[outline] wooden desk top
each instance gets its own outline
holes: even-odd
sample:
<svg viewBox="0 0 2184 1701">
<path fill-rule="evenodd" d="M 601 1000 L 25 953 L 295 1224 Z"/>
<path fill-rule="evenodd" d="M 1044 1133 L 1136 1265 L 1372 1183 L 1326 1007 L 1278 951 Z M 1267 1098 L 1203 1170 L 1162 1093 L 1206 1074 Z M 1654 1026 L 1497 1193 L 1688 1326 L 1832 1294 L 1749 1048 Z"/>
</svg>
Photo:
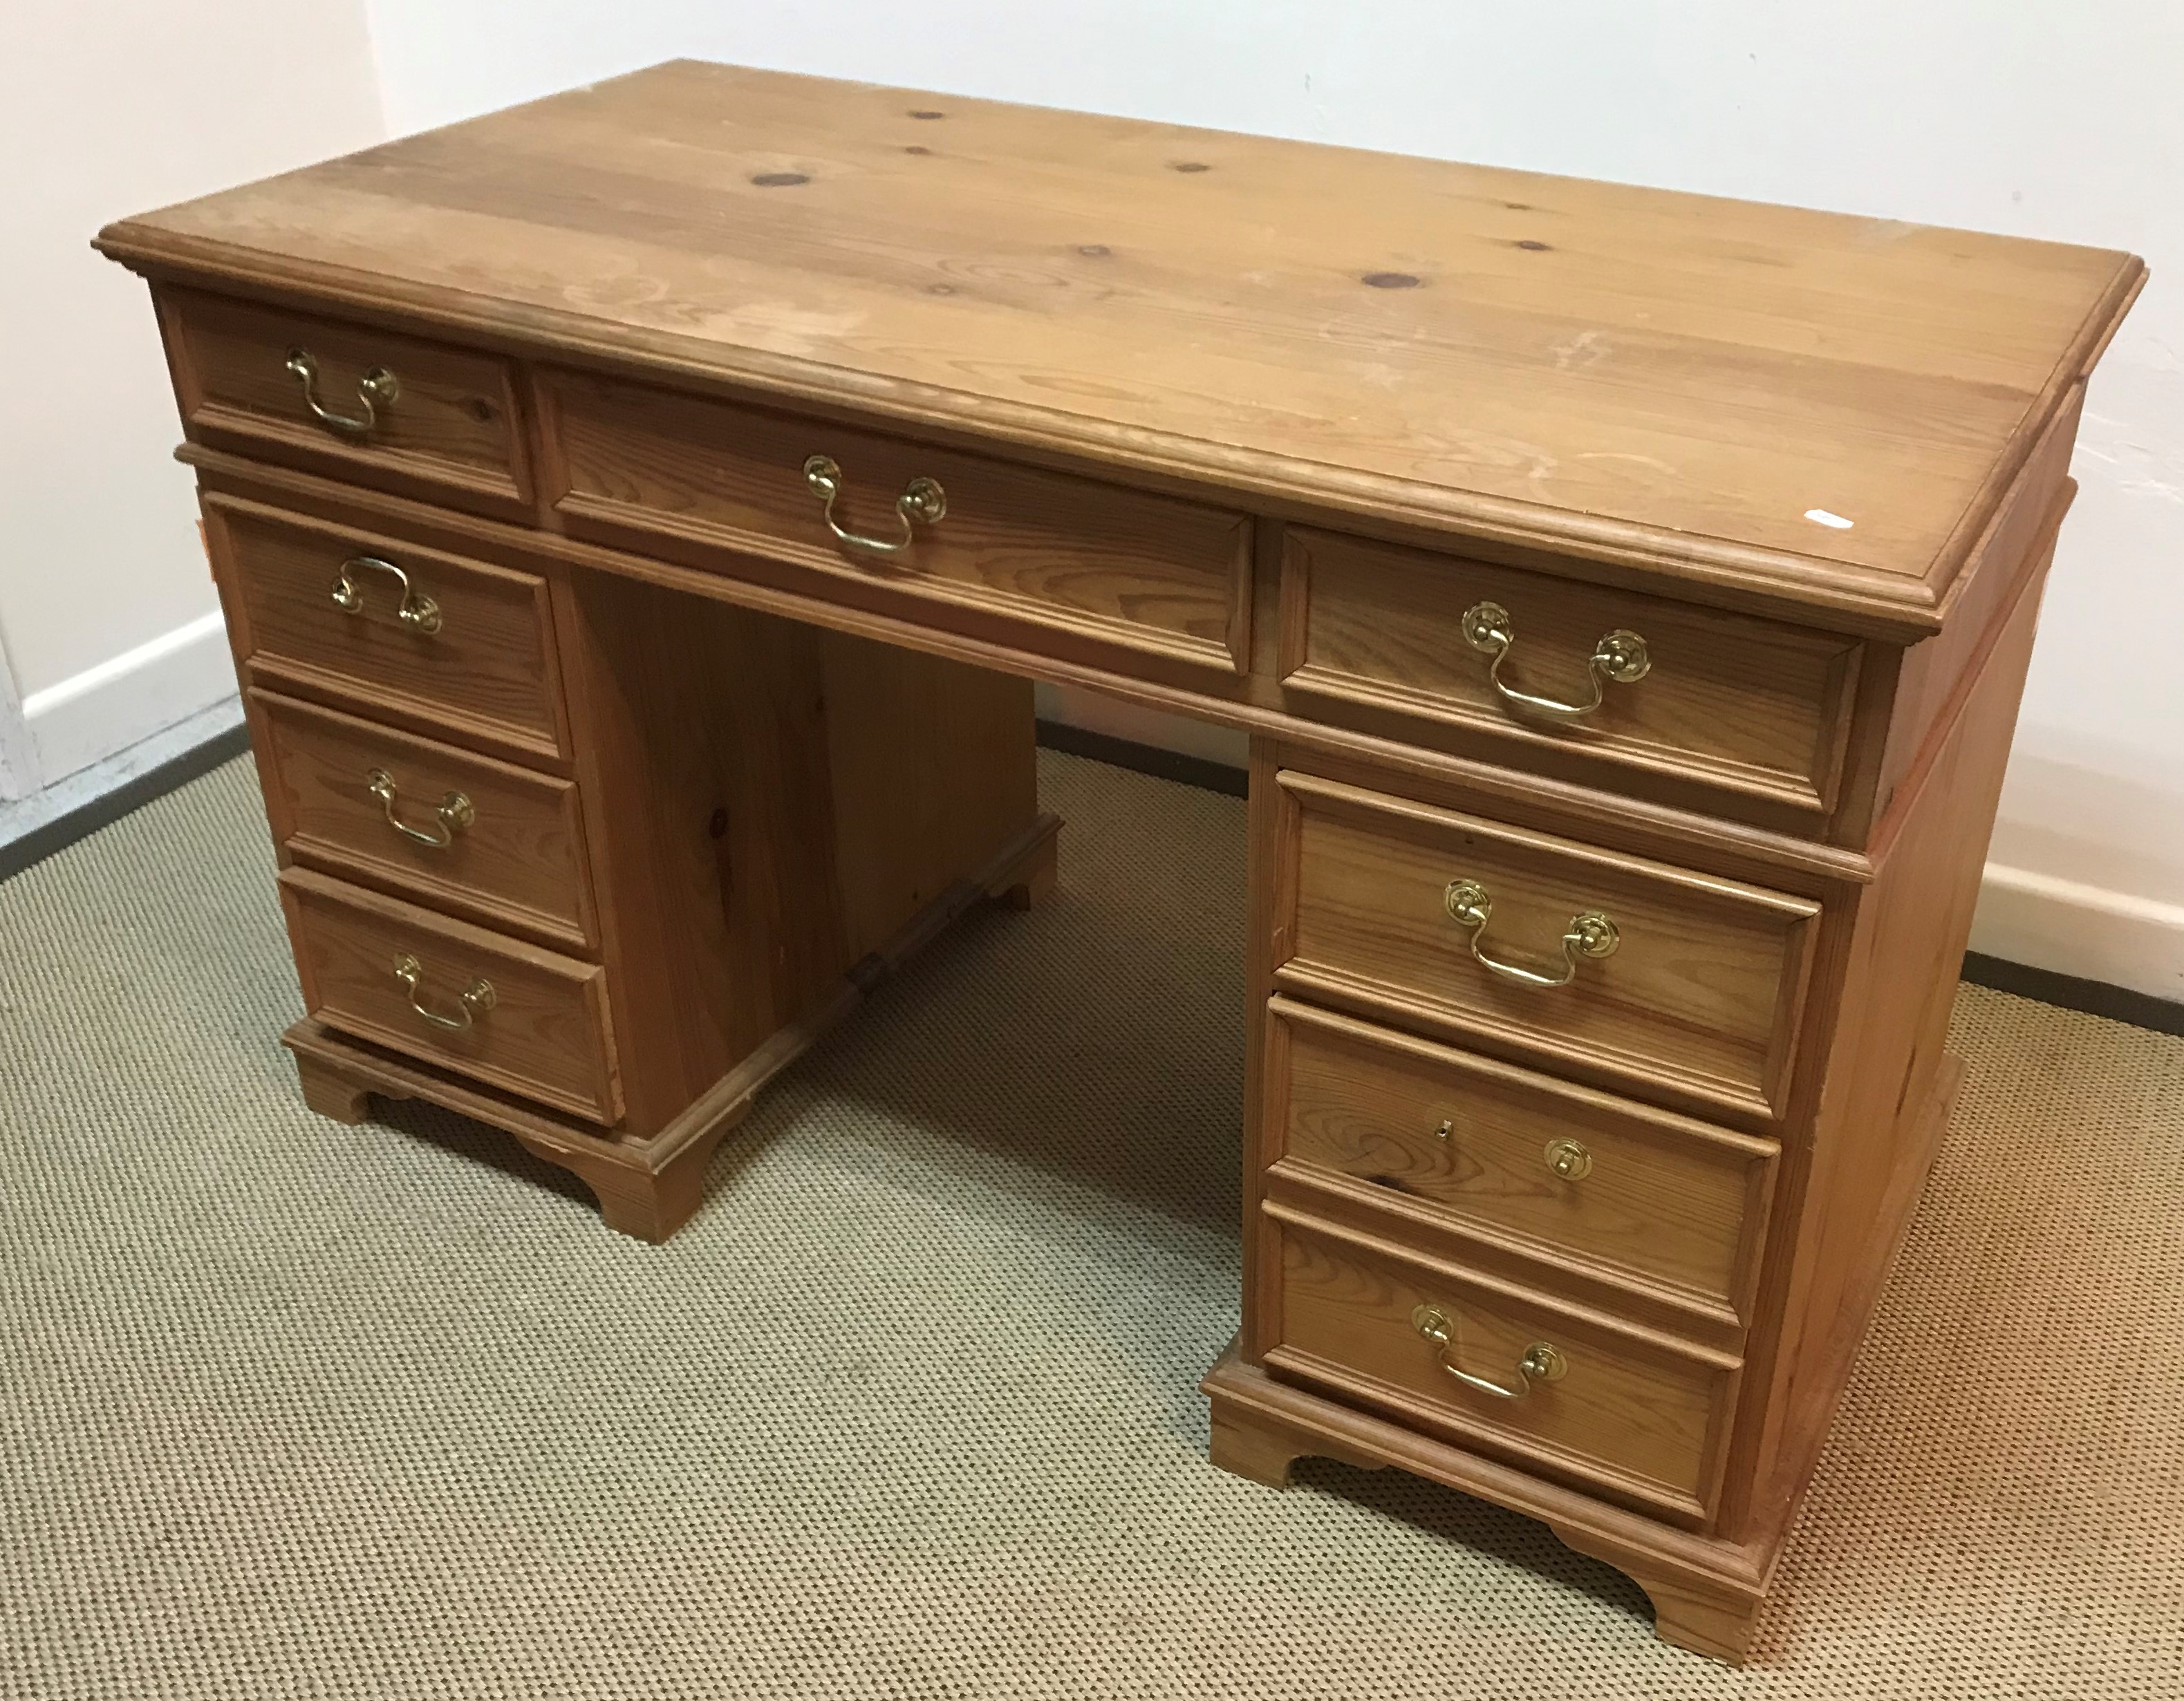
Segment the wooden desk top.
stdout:
<svg viewBox="0 0 2184 1701">
<path fill-rule="evenodd" d="M 2126 253 L 680 61 L 109 226 L 99 247 L 141 269 L 394 310 L 476 336 L 888 414 L 1148 474 L 1548 547 L 1928 627 L 2012 473 L 2100 352 L 2145 276 Z"/>
</svg>

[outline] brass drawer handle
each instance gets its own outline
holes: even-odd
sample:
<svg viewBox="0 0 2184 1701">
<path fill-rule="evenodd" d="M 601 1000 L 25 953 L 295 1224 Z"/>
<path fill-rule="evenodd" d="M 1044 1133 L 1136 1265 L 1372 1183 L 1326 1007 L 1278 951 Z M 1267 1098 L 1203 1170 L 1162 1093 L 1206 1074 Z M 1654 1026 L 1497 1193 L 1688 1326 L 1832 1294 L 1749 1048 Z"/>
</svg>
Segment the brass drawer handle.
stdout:
<svg viewBox="0 0 2184 1701">
<path fill-rule="evenodd" d="M 1466 1386 L 1503 1399 L 1518 1399 L 1531 1392 L 1535 1382 L 1555 1382 L 1567 1374 L 1568 1360 L 1560 1350 L 1544 1340 L 1531 1342 L 1515 1366 L 1518 1385 L 1514 1389 L 1462 1370 L 1449 1360 L 1448 1354 L 1454 1345 L 1454 1326 L 1447 1310 L 1430 1304 L 1417 1306 L 1411 1315 L 1411 1322 L 1422 1336 L 1438 1345 L 1437 1360 L 1443 1370 Z"/>
<path fill-rule="evenodd" d="M 393 575 L 402 590 L 397 616 L 404 625 L 427 636 L 437 633 L 442 626 L 442 614 L 437 601 L 414 588 L 405 570 L 397 564 L 377 556 L 357 555 L 342 564 L 330 596 L 336 605 L 352 614 L 360 614 L 365 607 L 364 598 L 354 577 L 359 569 Z"/>
<path fill-rule="evenodd" d="M 835 519 L 834 507 L 844 484 L 841 469 L 832 458 L 821 454 L 810 457 L 802 468 L 809 488 L 823 502 L 825 522 L 834 537 L 850 547 L 875 553 L 894 553 L 907 549 L 915 541 L 915 522 L 936 523 L 944 517 L 947 508 L 944 493 L 939 481 L 922 476 L 912 478 L 896 501 L 895 509 L 902 525 L 902 536 L 892 541 L 864 536 L 844 529 Z"/>
<path fill-rule="evenodd" d="M 1475 880 L 1462 879 L 1449 882 L 1443 898 L 1448 915 L 1469 931 L 1470 951 L 1478 962 L 1496 975 L 1531 987 L 1552 987 L 1570 984 L 1576 977 L 1580 959 L 1603 959 L 1613 954 L 1619 945 L 1619 932 L 1614 921 L 1602 912 L 1589 910 L 1574 914 L 1560 942 L 1566 965 L 1560 974 L 1546 974 L 1488 957 L 1479 946 L 1490 915 L 1492 901 L 1487 889 Z"/>
<path fill-rule="evenodd" d="M 1518 690 L 1502 679 L 1502 667 L 1513 647 L 1516 636 L 1511 616 L 1504 607 L 1490 601 L 1482 601 L 1467 610 L 1461 623 L 1464 638 L 1472 647 L 1493 657 L 1489 673 L 1490 683 L 1505 702 L 1553 717 L 1574 720 L 1596 711 L 1605 700 L 1605 682 L 1636 683 L 1650 672 L 1650 658 L 1646 640 L 1635 632 L 1620 628 L 1606 633 L 1597 642 L 1587 664 L 1592 687 L 1591 699 L 1581 703 L 1568 703 Z"/>
<path fill-rule="evenodd" d="M 397 814 L 398 787 L 391 775 L 385 770 L 375 769 L 367 775 L 367 792 L 382 804 L 387 824 L 409 839 L 431 848 L 444 849 L 451 845 L 456 834 L 472 825 L 476 818 L 475 807 L 465 793 L 451 790 L 435 810 L 437 828 L 422 831 L 401 820 Z"/>
<path fill-rule="evenodd" d="M 412 1009 L 423 1020 L 435 1027 L 455 1031 L 472 1028 L 476 1016 L 492 1010 L 497 1003 L 497 994 L 491 982 L 482 977 L 476 978 L 460 995 L 460 1014 L 450 1017 L 426 1007 L 421 998 L 419 991 L 424 971 L 416 956 L 404 953 L 395 959 L 393 973 L 408 993 Z"/>
<path fill-rule="evenodd" d="M 298 381 L 306 406 L 315 419 L 335 433 L 356 439 L 370 436 L 380 423 L 379 409 L 392 407 L 399 394 L 399 381 L 393 370 L 382 366 L 373 367 L 362 376 L 358 386 L 358 397 L 363 410 L 361 417 L 343 414 L 326 407 L 316 395 L 317 363 L 307 348 L 291 347 L 285 360 L 287 371 Z"/>
</svg>

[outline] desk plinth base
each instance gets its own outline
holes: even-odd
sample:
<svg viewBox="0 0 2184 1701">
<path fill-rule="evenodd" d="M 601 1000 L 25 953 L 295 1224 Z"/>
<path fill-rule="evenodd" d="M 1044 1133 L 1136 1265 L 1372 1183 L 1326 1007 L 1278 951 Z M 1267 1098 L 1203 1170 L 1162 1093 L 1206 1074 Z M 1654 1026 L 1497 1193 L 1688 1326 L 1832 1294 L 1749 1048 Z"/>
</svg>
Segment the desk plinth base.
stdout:
<svg viewBox="0 0 2184 1701">
<path fill-rule="evenodd" d="M 1217 1466 L 1273 1487 L 1286 1487 L 1297 1459 L 1324 1456 L 1363 1469 L 1396 1467 L 1539 1519 L 1570 1548 L 1602 1560 L 1633 1578 L 1654 1603 L 1658 1635 L 1669 1643 L 1733 1665 L 1744 1658 L 1775 1554 L 1675 1530 L 1273 1378 L 1246 1363 L 1233 1344 L 1201 1384 L 1212 1404 L 1212 1461 Z"/>
<path fill-rule="evenodd" d="M 983 868 L 919 910 L 883 948 L 859 963 L 816 1009 L 775 1033 L 659 1135 L 646 1140 L 619 1140 L 453 1073 L 347 1036 L 310 1017 L 291 1026 L 281 1040 L 295 1057 L 304 1098 L 309 1109 L 342 1123 L 365 1120 L 372 1098 L 428 1101 L 510 1133 L 535 1155 L 571 1170 L 593 1191 L 608 1226 L 639 1239 L 661 1243 L 690 1219 L 701 1202 L 705 1170 L 722 1137 L 747 1115 L 760 1087 L 855 1009 L 896 970 L 970 910 L 988 900 L 1022 910 L 1045 900 L 1055 886 L 1060 817 L 1045 813 Z"/>
</svg>

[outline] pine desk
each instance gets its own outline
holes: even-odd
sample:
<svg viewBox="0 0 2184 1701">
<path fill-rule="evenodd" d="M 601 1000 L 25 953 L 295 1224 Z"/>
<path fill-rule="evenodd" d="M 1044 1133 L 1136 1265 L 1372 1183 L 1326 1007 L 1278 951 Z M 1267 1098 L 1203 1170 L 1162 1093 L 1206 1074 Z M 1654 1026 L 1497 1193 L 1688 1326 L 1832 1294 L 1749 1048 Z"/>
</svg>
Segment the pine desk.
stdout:
<svg viewBox="0 0 2184 1701">
<path fill-rule="evenodd" d="M 1301 1454 L 1404 1468 L 1526 1512 L 1639 1580 L 1671 1641 L 1737 1659 L 1946 1117 L 1956 1070 L 1942 1041 L 2068 477 L 2084 381 L 2145 275 L 2126 254 L 681 62 L 110 226 L 98 246 L 151 281 L 243 687 L 308 1014 L 287 1037 L 313 1107 L 354 1121 L 374 1096 L 424 1098 L 497 1126 L 586 1179 L 616 1228 L 664 1238 L 695 1208 L 705 1162 L 761 1083 L 905 953 L 982 895 L 1034 902 L 1053 877 L 1056 825 L 1036 805 L 1030 681 L 1053 680 L 1247 730 L 1252 737 L 1243 1331 L 1210 1377 L 1215 1462 L 1277 1485 Z"/>
</svg>

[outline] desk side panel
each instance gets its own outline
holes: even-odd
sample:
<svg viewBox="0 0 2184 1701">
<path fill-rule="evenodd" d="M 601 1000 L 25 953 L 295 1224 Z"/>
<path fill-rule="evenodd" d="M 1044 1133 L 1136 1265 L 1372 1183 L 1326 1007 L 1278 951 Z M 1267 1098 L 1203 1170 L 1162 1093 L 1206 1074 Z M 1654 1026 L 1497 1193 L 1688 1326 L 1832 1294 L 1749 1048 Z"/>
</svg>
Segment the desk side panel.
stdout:
<svg viewBox="0 0 2184 1701">
<path fill-rule="evenodd" d="M 1747 1386 L 1747 1409 L 1730 1479 L 1750 1492 L 1723 1509 L 1723 1533 L 1772 1548 L 1792 1520 L 1942 1135 L 1957 1068 L 1945 1053 L 1948 1024 L 2036 628 L 2037 611 L 2066 490 L 2018 581 L 2020 593 L 1993 625 L 1959 711 L 1934 728 L 1929 749 L 1914 768 L 1915 783 L 1880 828 L 1875 880 L 1859 893 L 1832 1042 L 1803 1176 L 1802 1201 L 1786 1215 L 1783 1296 L 1760 1337 L 1769 1352 Z"/>
<path fill-rule="evenodd" d="M 811 1010 L 850 961 L 836 889 L 817 634 L 724 604 L 684 598 L 611 576 L 572 570 L 555 575 L 554 618 L 563 649 L 588 838 L 599 891 L 604 958 L 618 1031 L 626 1034 L 624 1134 L 641 1138 L 657 1134 L 769 1035 Z"/>
</svg>

